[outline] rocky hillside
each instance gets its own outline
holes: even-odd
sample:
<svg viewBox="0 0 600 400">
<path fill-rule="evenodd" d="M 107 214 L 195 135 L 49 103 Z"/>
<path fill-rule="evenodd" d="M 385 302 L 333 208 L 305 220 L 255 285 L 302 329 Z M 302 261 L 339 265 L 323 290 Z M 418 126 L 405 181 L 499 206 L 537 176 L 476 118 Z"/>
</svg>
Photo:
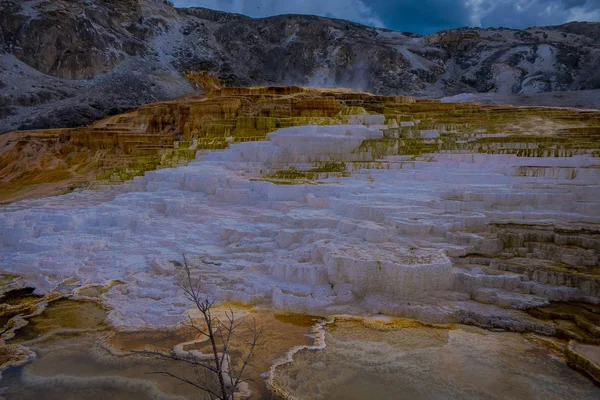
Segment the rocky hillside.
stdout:
<svg viewBox="0 0 600 400">
<path fill-rule="evenodd" d="M 197 89 L 183 77 L 186 72 L 208 71 L 230 86 L 293 84 L 324 87 L 348 87 L 380 94 L 407 94 L 432 97 L 452 96 L 462 93 L 496 93 L 500 96 L 600 88 L 600 23 L 574 23 L 558 26 L 522 30 L 500 29 L 459 29 L 426 36 L 372 28 L 346 21 L 308 16 L 289 15 L 260 19 L 202 9 L 176 9 L 168 2 L 161 0 L 2 0 L 0 4 L 0 132 L 21 129 L 76 126 L 150 102 L 178 97 Z"/>
</svg>

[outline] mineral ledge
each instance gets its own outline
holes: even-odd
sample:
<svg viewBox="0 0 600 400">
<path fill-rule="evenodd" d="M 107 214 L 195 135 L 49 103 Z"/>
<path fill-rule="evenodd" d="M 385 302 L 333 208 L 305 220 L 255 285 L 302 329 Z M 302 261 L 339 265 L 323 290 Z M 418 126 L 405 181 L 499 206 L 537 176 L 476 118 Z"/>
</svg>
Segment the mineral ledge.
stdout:
<svg viewBox="0 0 600 400">
<path fill-rule="evenodd" d="M 80 192 L 4 206 L 0 215 L 0 268 L 23 277 L 25 284 L 44 294 L 75 278 L 79 286 L 103 285 L 116 280 L 124 282 L 103 295 L 103 302 L 110 306 L 109 320 L 118 328 L 173 326 L 181 321 L 188 305 L 177 285 L 182 254 L 186 254 L 196 277 L 202 280 L 204 290 L 217 299 L 270 306 L 280 310 L 318 314 L 381 314 L 414 318 L 431 323 L 466 323 L 487 327 L 556 335 L 557 325 L 530 316 L 522 310 L 559 301 L 598 303 L 600 294 L 599 260 L 600 248 L 600 162 L 592 150 L 565 154 L 538 154 L 534 157 L 512 151 L 435 151 L 417 155 L 397 155 L 404 137 L 427 144 L 452 133 L 444 129 L 419 129 L 418 122 L 384 124 L 386 118 L 377 114 L 353 118 L 348 125 L 289 127 L 269 133 L 264 141 L 235 143 L 223 150 L 200 151 L 188 165 L 148 172 L 112 189 Z M 462 142 L 483 138 L 509 149 L 516 143 L 502 143 L 503 133 L 461 135 Z"/>
</svg>

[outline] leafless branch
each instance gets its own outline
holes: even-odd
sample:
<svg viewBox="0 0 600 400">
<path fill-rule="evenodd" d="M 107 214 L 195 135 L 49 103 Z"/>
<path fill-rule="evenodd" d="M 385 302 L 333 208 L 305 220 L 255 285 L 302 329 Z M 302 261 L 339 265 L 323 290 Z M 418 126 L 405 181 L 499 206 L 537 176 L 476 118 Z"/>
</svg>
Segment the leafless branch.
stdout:
<svg viewBox="0 0 600 400">
<path fill-rule="evenodd" d="M 206 385 L 201 384 L 197 382 L 193 381 L 165 370 L 153 373 L 154 374 L 158 374 L 168 376 L 176 379 L 182 382 L 190 385 L 199 389 L 204 392 L 208 393 L 213 396 L 220 399 L 223 397 L 216 393 Z"/>
<path fill-rule="evenodd" d="M 242 353 L 237 363 L 232 359 L 231 348 L 235 333 L 245 321 L 236 319 L 233 309 L 228 309 L 223 320 L 212 315 L 212 311 L 215 301 L 203 295 L 200 278 L 195 285 L 187 258 L 184 253 L 183 264 L 174 261 L 176 266 L 181 266 L 184 271 L 184 283 L 179 285 L 187 299 L 194 304 L 202 316 L 205 328 L 197 325 L 191 317 L 185 326 L 191 328 L 201 336 L 206 338 L 210 344 L 211 353 L 205 357 L 200 357 L 192 351 L 187 351 L 183 354 L 175 351 L 168 353 L 162 352 L 155 348 L 154 351 L 145 350 L 131 352 L 143 356 L 150 356 L 164 361 L 181 362 L 189 366 L 194 375 L 193 379 L 163 370 L 155 373 L 175 378 L 183 384 L 190 385 L 198 389 L 209 397 L 224 400 L 233 400 L 241 384 L 250 380 L 244 378 L 244 372 L 252 357 L 261 337 L 262 333 L 255 320 L 248 324 L 251 336 L 242 340 L 248 350 L 247 354 Z M 216 380 L 218 384 L 218 389 L 211 386 Z"/>
</svg>

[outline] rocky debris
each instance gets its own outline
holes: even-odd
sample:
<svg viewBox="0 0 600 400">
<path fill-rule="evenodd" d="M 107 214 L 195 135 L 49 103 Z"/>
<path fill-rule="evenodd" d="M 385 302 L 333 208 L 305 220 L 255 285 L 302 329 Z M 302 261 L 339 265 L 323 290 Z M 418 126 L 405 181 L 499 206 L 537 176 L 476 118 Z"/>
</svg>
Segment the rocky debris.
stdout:
<svg viewBox="0 0 600 400">
<path fill-rule="evenodd" d="M 298 84 L 319 87 L 347 87 L 382 94 L 408 94 L 433 97 L 482 92 L 518 103 L 521 94 L 600 88 L 600 78 L 595 67 L 600 63 L 597 36 L 599 23 L 574 23 L 553 27 L 530 28 L 526 30 L 496 29 L 460 29 L 424 36 L 368 27 L 347 21 L 309 16 L 289 15 L 258 19 L 200 8 L 176 9 L 163 0 L 87 0 L 83 1 L 5 0 L 0 6 L 0 89 L 0 133 L 18 129 L 59 128 L 84 125 L 99 118 L 151 102 L 170 99 L 193 92 L 194 88 L 185 79 L 185 73 L 211 73 L 227 86 Z M 563 105 L 575 105 L 568 96 L 558 101 Z"/>
<path fill-rule="evenodd" d="M 0 123 L 1 131 L 18 130 L 60 128 L 83 126 L 109 115 L 118 114 L 151 102 L 178 97 L 194 90 L 185 78 L 170 69 L 162 69 L 137 57 L 127 58 L 112 71 L 89 80 L 69 80 L 56 78 L 36 71 L 11 55 L 0 53 L 0 69 L 2 76 L 8 84 L 0 90 L 0 113 L 5 116 Z"/>
</svg>

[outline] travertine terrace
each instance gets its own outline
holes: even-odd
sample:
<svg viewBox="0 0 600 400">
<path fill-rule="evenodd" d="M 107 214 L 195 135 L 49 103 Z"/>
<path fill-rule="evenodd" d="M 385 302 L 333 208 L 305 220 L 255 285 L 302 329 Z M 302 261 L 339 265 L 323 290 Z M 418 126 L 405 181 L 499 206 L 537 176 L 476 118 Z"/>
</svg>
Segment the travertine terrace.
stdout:
<svg viewBox="0 0 600 400">
<path fill-rule="evenodd" d="M 380 97 L 362 93 L 343 90 L 323 90 L 294 87 L 266 87 L 262 88 L 227 88 L 211 92 L 206 96 L 192 96 L 176 101 L 146 105 L 135 111 L 101 120 L 86 128 L 21 131 L 0 136 L 0 166 L 2 191 L 0 202 L 6 202 L 43 195 L 58 194 L 95 180 L 99 183 L 121 182 L 158 167 L 172 166 L 193 159 L 198 149 L 224 149 L 229 143 L 264 139 L 267 133 L 279 128 L 299 125 L 344 123 L 349 119 L 344 115 L 353 113 L 353 103 L 372 112 L 383 109 L 385 101 L 413 103 L 412 97 Z"/>
<path fill-rule="evenodd" d="M 183 318 L 187 303 L 176 287 L 180 255 L 187 253 L 195 275 L 201 276 L 206 291 L 220 300 L 267 306 L 280 310 L 316 314 L 386 315 L 413 318 L 430 323 L 463 323 L 489 328 L 538 333 L 576 341 L 564 350 L 573 353 L 600 340 L 597 312 L 600 295 L 600 112 L 582 110 L 486 106 L 470 103 L 442 103 L 405 97 L 381 97 L 353 91 L 279 88 L 222 89 L 206 97 L 149 105 L 80 129 L 8 134 L 1 163 L 11 200 L 37 191 L 29 183 L 32 166 L 58 179 L 38 183 L 59 191 L 76 181 L 92 183 L 92 189 L 5 205 L 0 214 L 0 268 L 16 276 L 11 285 L 34 287 L 37 293 L 79 293 L 83 288 L 119 282 L 102 294 L 103 303 L 110 307 L 109 321 L 118 328 L 176 326 Z M 41 146 L 53 151 L 43 160 L 32 150 Z M 573 355 L 573 363 L 585 364 Z"/>
</svg>

